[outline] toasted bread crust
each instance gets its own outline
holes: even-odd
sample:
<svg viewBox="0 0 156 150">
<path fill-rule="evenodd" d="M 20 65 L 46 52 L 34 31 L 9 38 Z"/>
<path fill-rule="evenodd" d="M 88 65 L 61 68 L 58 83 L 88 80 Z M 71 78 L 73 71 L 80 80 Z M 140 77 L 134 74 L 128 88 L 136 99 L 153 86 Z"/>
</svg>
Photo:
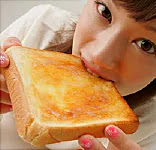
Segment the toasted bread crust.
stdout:
<svg viewBox="0 0 156 150">
<path fill-rule="evenodd" d="M 78 139 L 81 135 L 88 134 L 90 134 L 97 138 L 104 137 L 104 130 L 106 126 L 112 124 L 117 126 L 122 129 L 125 133 L 130 134 L 134 133 L 137 130 L 139 123 L 136 116 L 132 113 L 130 117 L 133 121 L 112 121 L 105 123 L 101 123 L 97 122 L 97 124 L 88 125 L 88 124 L 81 126 L 64 126 L 60 127 L 54 126 L 50 126 L 37 122 L 31 112 L 30 107 L 28 104 L 28 98 L 24 89 L 23 83 L 22 83 L 20 75 L 16 65 L 12 57 L 13 50 L 8 50 L 7 53 L 8 54 L 10 59 L 10 63 L 9 67 L 4 69 L 3 71 L 5 78 L 7 82 L 8 89 L 11 96 L 11 100 L 13 105 L 13 110 L 15 117 L 17 130 L 20 137 L 21 137 L 26 141 L 32 144 L 32 145 L 41 146 L 48 144 L 57 143 L 63 141 L 67 141 L 74 140 Z M 125 102 L 124 102 L 127 106 L 129 105 Z"/>
<path fill-rule="evenodd" d="M 7 86 L 9 91 L 12 104 L 14 113 L 14 116 L 16 120 L 16 125 L 18 132 L 21 137 L 25 137 L 25 134 L 26 136 L 28 126 L 30 125 L 33 119 L 31 116 L 28 105 L 26 96 L 24 91 L 22 82 L 15 64 L 11 57 L 10 57 L 10 61 L 9 68 L 5 68 L 2 70 L 5 78 L 6 80 Z M 11 56 L 12 51 L 9 51 L 7 54 L 10 56 Z"/>
</svg>

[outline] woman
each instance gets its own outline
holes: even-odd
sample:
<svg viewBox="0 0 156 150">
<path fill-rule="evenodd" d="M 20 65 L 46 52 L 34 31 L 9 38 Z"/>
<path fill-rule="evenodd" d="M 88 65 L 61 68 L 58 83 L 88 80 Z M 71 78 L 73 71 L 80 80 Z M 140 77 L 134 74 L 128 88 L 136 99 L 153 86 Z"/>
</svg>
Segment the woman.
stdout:
<svg viewBox="0 0 156 150">
<path fill-rule="evenodd" d="M 17 21 L 9 28 L 0 35 L 0 40 L 4 40 L 10 36 L 15 36 L 20 39 L 10 38 L 5 42 L 1 51 L 1 67 L 5 67 L 9 64 L 9 60 L 4 52 L 9 47 L 13 45 L 21 45 L 21 41 L 23 46 L 33 47 L 34 48 L 60 50 L 69 53 L 73 38 L 72 54 L 80 57 L 85 64 L 89 71 L 100 76 L 105 79 L 112 80 L 122 96 L 125 96 L 137 92 L 145 87 L 156 78 L 156 33 L 156 0 L 126 0 L 128 1 L 120 0 L 88 0 L 88 1 L 78 21 L 75 30 L 76 19 L 66 12 L 50 6 L 40 6 L 36 7 Z M 142 117 L 141 114 L 137 114 L 141 120 L 140 131 L 133 137 L 134 141 L 124 134 L 121 130 L 114 126 L 108 126 L 104 131 L 106 136 L 110 141 L 107 150 L 140 150 L 141 148 L 136 142 L 141 143 L 142 147 L 150 149 L 152 144 L 154 148 L 155 142 L 151 141 L 156 137 L 155 117 L 156 101 L 155 99 L 151 99 L 143 104 L 139 104 L 138 99 L 135 103 L 136 103 L 135 111 L 140 113 L 141 109 L 151 111 L 144 113 Z M 98 140 L 88 134 L 79 138 L 79 143 L 84 149 L 91 150 L 106 150 Z M 7 91 L 5 83 L 3 79 L 2 84 L 2 100 L 9 100 L 9 95 L 5 92 Z M 5 101 L 2 101 L 2 110 L 6 111 L 10 110 L 10 105 L 6 105 Z M 37 18 L 38 14 L 32 14 L 39 11 L 41 15 Z M 15 28 L 19 29 L 14 32 L 10 32 Z M 145 119 L 148 115 L 149 119 Z M 152 111 L 150 106 L 153 106 Z"/>
</svg>

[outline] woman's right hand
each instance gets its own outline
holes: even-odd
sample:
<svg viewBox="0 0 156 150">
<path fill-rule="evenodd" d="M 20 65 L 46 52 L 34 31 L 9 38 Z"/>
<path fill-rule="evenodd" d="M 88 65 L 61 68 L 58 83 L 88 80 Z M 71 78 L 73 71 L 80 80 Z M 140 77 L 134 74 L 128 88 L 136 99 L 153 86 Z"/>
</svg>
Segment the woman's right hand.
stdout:
<svg viewBox="0 0 156 150">
<path fill-rule="evenodd" d="M 1 94 L 0 99 L 0 114 L 6 113 L 7 112 L 12 111 L 12 107 L 9 94 L 5 80 L 3 75 L 1 69 L 8 66 L 9 64 L 9 59 L 5 52 L 6 50 L 12 46 L 21 46 L 21 44 L 20 40 L 14 37 L 10 37 L 2 44 L 4 45 L 0 46 L 0 96 Z"/>
</svg>

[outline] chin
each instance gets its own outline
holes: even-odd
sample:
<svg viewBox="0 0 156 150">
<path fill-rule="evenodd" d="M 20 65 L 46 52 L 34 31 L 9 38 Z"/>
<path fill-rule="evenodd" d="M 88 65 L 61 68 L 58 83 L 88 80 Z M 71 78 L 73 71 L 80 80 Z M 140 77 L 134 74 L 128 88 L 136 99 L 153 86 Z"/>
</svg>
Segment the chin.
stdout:
<svg viewBox="0 0 156 150">
<path fill-rule="evenodd" d="M 152 81 L 148 81 L 145 83 L 139 86 L 135 85 L 134 84 L 132 88 L 132 84 L 131 86 L 123 86 L 122 84 L 122 86 L 118 84 L 115 84 L 115 86 L 121 95 L 122 96 L 127 96 L 131 94 L 133 94 L 139 91 L 140 91 L 152 82 L 153 80 Z"/>
<path fill-rule="evenodd" d="M 134 90 L 130 89 L 126 88 L 127 89 L 123 88 L 120 88 L 116 86 L 115 86 L 119 92 L 121 96 L 127 96 L 131 94 L 133 94 L 141 90 L 142 89 L 144 88 L 136 89 L 132 89 Z"/>
</svg>

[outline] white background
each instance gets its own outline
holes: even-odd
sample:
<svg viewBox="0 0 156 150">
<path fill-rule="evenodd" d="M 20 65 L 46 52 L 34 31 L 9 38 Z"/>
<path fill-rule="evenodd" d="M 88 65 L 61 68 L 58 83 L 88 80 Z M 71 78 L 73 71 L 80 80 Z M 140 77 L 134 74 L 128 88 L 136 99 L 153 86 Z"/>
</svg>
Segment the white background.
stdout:
<svg viewBox="0 0 156 150">
<path fill-rule="evenodd" d="M 7 27 L 14 21 L 25 13 L 31 8 L 37 5 L 42 4 L 51 4 L 61 8 L 65 9 L 74 13 L 78 15 L 81 13 L 79 12 L 81 12 L 86 0 L 0 0 L 0 32 L 2 31 Z"/>
</svg>

